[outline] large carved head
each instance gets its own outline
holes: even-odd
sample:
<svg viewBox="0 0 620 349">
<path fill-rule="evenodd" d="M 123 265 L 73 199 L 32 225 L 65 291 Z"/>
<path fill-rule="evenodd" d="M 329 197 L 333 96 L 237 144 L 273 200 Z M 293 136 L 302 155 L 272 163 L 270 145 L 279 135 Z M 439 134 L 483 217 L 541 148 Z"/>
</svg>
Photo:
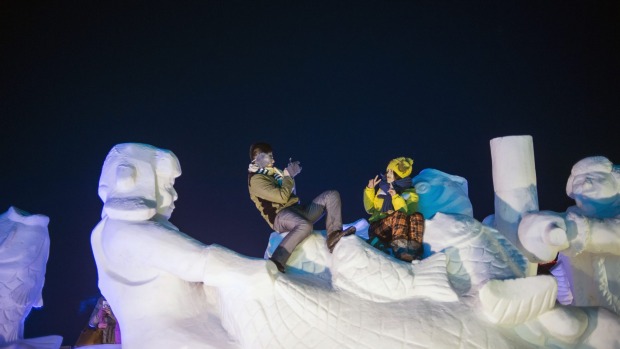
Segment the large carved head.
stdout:
<svg viewBox="0 0 620 349">
<path fill-rule="evenodd" d="M 106 157 L 101 174 L 98 193 L 104 204 L 102 217 L 108 216 L 115 219 L 137 221 L 146 220 L 157 214 L 169 218 L 174 208 L 174 201 L 178 198 L 173 186 L 176 177 L 180 176 L 181 172 L 180 165 L 177 158 L 171 151 L 140 143 L 123 143 L 113 147 Z"/>
<path fill-rule="evenodd" d="M 573 167 L 567 182 L 566 191 L 567 195 L 576 201 L 577 206 L 591 213 L 597 213 L 602 210 L 609 210 L 611 206 L 617 205 L 620 189 L 620 166 L 614 166 L 612 162 L 605 157 L 601 156 L 594 156 L 585 158 L 577 162 Z"/>
<path fill-rule="evenodd" d="M 464 214 L 473 217 L 473 208 L 468 195 L 468 184 L 466 179 L 462 177 L 448 174 L 439 170 L 427 168 L 422 170 L 412 181 L 417 193 L 419 197 L 418 207 L 418 211 L 423 214 L 426 219 L 430 219 L 438 212 L 454 214 Z"/>
</svg>

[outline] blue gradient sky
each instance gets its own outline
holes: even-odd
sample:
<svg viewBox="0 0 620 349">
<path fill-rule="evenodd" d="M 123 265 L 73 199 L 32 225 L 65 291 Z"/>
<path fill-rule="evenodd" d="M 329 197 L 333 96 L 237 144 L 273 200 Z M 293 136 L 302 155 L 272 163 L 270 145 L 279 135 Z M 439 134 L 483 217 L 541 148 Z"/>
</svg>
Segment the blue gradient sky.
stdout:
<svg viewBox="0 0 620 349">
<path fill-rule="evenodd" d="M 271 142 L 279 165 L 291 157 L 301 161 L 304 171 L 297 177 L 298 193 L 306 202 L 327 188 L 341 192 L 345 223 L 367 217 L 362 206 L 362 191 L 369 178 L 382 171 L 389 160 L 400 155 L 415 158 L 414 174 L 427 167 L 467 178 L 476 219 L 481 220 L 494 210 L 489 140 L 495 137 L 526 134 L 534 137 L 540 208 L 561 211 L 572 203 L 563 190 L 572 165 L 584 156 L 603 155 L 619 163 L 620 71 L 620 6 L 618 2 L 538 1 L 387 1 L 353 2 L 312 1 L 276 2 L 204 1 L 127 3 L 112 1 L 1 1 L 0 6 L 0 212 L 11 206 L 50 217 L 51 248 L 42 309 L 33 311 L 26 323 L 26 337 L 61 334 L 65 345 L 73 345 L 91 310 L 80 312 L 80 303 L 98 294 L 96 270 L 89 243 L 90 232 L 100 219 L 101 204 L 96 191 L 103 159 L 115 143 L 140 142 L 172 150 L 180 160 L 183 173 L 176 183 L 179 199 L 171 221 L 184 232 L 207 244 L 217 243 L 252 257 L 262 257 L 270 231 L 249 199 L 246 183 L 249 145 L 256 141 Z M 325 229 L 322 220 L 315 228 Z"/>
</svg>

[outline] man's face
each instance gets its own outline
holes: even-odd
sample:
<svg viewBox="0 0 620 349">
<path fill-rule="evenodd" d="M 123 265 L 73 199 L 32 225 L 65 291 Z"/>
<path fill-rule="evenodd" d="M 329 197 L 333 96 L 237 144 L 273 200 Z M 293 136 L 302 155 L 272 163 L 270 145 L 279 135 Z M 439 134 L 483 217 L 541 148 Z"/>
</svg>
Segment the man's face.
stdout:
<svg viewBox="0 0 620 349">
<path fill-rule="evenodd" d="M 255 164 L 262 168 L 264 168 L 273 167 L 273 166 L 275 162 L 274 157 L 272 152 L 268 152 L 270 153 L 260 153 L 257 155 L 255 160 Z"/>
<path fill-rule="evenodd" d="M 611 173 L 601 172 L 589 172 L 574 177 L 573 182 L 573 194 L 576 201 L 603 203 L 610 200 L 613 200 L 618 193 L 618 183 Z"/>
</svg>

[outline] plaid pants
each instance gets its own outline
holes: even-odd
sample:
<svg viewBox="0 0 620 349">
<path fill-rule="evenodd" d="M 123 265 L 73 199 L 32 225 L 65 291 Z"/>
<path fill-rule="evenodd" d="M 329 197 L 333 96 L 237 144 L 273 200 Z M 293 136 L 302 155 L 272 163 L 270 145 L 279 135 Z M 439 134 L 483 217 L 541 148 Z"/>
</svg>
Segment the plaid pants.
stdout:
<svg viewBox="0 0 620 349">
<path fill-rule="evenodd" d="M 414 259 L 420 259 L 422 251 L 422 247 L 424 231 L 424 218 L 422 214 L 418 212 L 408 215 L 400 211 L 396 211 L 390 215 L 380 220 L 371 223 L 369 229 L 369 242 L 374 246 L 389 254 L 393 254 L 398 258 L 406 261 L 410 261 Z"/>
</svg>

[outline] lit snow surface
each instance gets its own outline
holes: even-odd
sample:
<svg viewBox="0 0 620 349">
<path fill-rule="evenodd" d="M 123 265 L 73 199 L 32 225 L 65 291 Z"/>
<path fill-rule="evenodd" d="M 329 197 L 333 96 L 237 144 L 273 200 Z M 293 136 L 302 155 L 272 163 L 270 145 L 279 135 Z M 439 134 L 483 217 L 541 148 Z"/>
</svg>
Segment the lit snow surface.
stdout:
<svg viewBox="0 0 620 349">
<path fill-rule="evenodd" d="M 571 214 L 538 212 L 532 141 L 530 136 L 510 136 L 491 141 L 496 208 L 495 214 L 480 222 L 473 218 L 466 179 L 434 169 L 424 169 L 413 179 L 425 217 L 424 260 L 405 263 L 367 245 L 368 222 L 363 218 L 348 224 L 357 226 L 356 234 L 342 239 L 331 254 L 325 246 L 325 230 L 316 230 L 293 252 L 284 275 L 267 259 L 247 257 L 220 245 L 205 245 L 168 222 L 177 197 L 172 184 L 180 174 L 180 163 L 171 151 L 133 142 L 115 145 L 104 162 L 98 190 L 103 203 L 102 219 L 92 232 L 91 242 L 99 276 L 99 288 L 111 305 L 120 323 L 124 349 L 217 348 L 610 348 L 620 348 L 620 320 L 616 312 L 603 304 L 566 305 L 566 292 L 578 294 L 580 289 L 565 288 L 567 279 L 546 275 L 535 276 L 533 267 L 553 250 L 567 255 L 576 248 L 603 259 L 619 249 L 602 252 L 582 241 L 584 236 L 611 238 L 618 245 L 618 220 L 614 217 L 599 218 L 578 235 L 561 222 Z M 581 275 L 608 286 L 607 293 L 614 292 L 620 265 L 607 263 L 606 274 Z M 265 257 L 269 256 L 283 236 L 274 232 L 266 243 Z M 120 348 L 120 344 L 82 347 L 87 348 Z M 504 158 L 512 153 L 511 162 Z M 605 205 L 618 205 L 605 200 Z"/>
</svg>

